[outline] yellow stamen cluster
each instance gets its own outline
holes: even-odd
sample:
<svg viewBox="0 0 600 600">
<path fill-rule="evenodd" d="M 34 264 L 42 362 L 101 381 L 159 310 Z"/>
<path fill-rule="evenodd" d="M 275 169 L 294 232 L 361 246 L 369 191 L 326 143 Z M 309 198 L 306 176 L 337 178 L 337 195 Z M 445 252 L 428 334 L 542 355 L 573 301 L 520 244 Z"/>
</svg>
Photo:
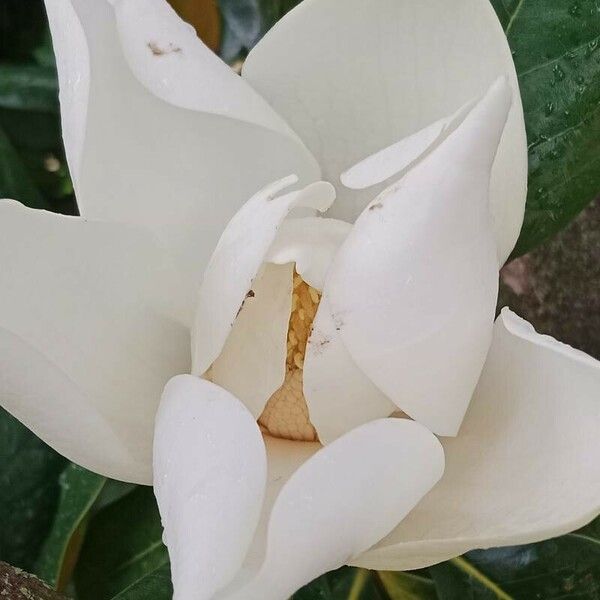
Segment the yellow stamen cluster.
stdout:
<svg viewBox="0 0 600 600">
<path fill-rule="evenodd" d="M 263 430 L 275 437 L 301 441 L 317 441 L 317 434 L 310 420 L 307 406 L 303 391 L 303 371 L 306 348 L 321 296 L 320 292 L 310 286 L 294 270 L 292 306 L 288 329 L 287 346 L 286 373 L 284 383 L 271 397 L 258 421 Z"/>
</svg>

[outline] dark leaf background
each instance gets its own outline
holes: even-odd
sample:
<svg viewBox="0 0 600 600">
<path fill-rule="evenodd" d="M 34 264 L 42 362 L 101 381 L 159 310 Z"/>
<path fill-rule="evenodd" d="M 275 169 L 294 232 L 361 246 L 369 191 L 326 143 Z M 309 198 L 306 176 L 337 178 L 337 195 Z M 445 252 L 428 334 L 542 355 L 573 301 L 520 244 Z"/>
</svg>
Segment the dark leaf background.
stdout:
<svg viewBox="0 0 600 600">
<path fill-rule="evenodd" d="M 492 0 L 512 48 L 522 90 L 529 145 L 530 180 L 525 223 L 514 256 L 539 248 L 504 269 L 502 297 L 542 329 L 599 356 L 597 305 L 600 273 L 591 257 L 598 257 L 600 209 L 596 203 L 552 242 L 538 246 L 569 223 L 600 191 L 600 3 L 596 0 Z M 82 600 L 168 600 L 172 594 L 168 556 L 162 541 L 160 519 L 151 489 L 112 482 L 67 462 L 0 408 L 0 560 L 36 574 L 53 587 Z M 294 600 L 596 600 L 600 598 L 600 520 L 577 532 L 538 544 L 478 551 L 415 573 L 372 572 L 346 567 L 323 576 L 296 594 Z M 2 0 L 0 7 L 0 197 L 15 198 L 30 206 L 68 214 L 78 214 L 61 142 L 55 65 L 42 0 Z M 196 27 L 201 37 L 229 63 L 241 60 L 271 26 L 297 3 L 293 0 L 171 0 Z M 7 597 L 37 599 L 59 597 L 33 579 L 0 563 L 2 593 Z"/>
</svg>

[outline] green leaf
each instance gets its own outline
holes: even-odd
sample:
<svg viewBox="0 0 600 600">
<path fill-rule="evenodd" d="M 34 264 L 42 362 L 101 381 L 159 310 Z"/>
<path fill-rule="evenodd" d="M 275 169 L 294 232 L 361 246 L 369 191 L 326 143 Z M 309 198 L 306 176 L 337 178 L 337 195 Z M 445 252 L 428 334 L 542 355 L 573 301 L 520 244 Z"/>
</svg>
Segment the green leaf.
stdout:
<svg viewBox="0 0 600 600">
<path fill-rule="evenodd" d="M 134 491 L 98 512 L 90 521 L 78 564 L 75 573 L 75 582 L 79 600 L 109 600 L 127 590 L 133 594 L 139 589 L 147 590 L 152 586 L 157 586 L 155 591 L 151 594 L 147 591 L 147 598 L 155 598 L 164 588 L 164 570 L 157 575 L 157 568 L 168 566 L 168 553 L 162 542 L 162 528 L 156 502 L 151 488 L 138 487 Z"/>
<path fill-rule="evenodd" d="M 173 592 L 171 580 L 171 574 L 169 564 L 160 567 L 150 572 L 114 597 L 114 600 L 148 600 L 150 597 L 153 600 L 171 600 Z"/>
<path fill-rule="evenodd" d="M 57 504 L 59 491 L 58 479 L 67 462 L 9 414 L 0 409 L 0 524 L 0 559 L 27 570 L 32 570 L 39 553 L 40 548 L 51 526 Z"/>
<path fill-rule="evenodd" d="M 596 0 L 491 0 L 505 30 L 511 47 L 519 79 L 525 114 L 529 148 L 529 188 L 524 225 L 513 256 L 525 253 L 565 226 L 583 207 L 600 193 L 600 154 L 597 149 L 600 136 L 600 6 Z"/>
<path fill-rule="evenodd" d="M 437 600 L 438 596 L 433 581 L 422 576 L 411 573 L 401 572 L 379 571 L 378 575 L 382 585 L 390 600 Z"/>
<path fill-rule="evenodd" d="M 375 572 L 364 569 L 344 567 L 326 575 L 332 595 L 333 600 L 388 600 L 385 596 L 381 594 L 378 588 L 377 576 Z"/>
<path fill-rule="evenodd" d="M 45 112 L 59 114 L 57 73 L 54 68 L 31 64 L 26 65 L 14 64 L 0 64 L 0 107 L 18 110 Z"/>
<path fill-rule="evenodd" d="M 11 198 L 17 200 L 30 207 L 35 208 L 48 208 L 48 204 L 35 185 L 19 156 L 8 137 L 2 128 L 0 128 L 0 198 Z"/>
<path fill-rule="evenodd" d="M 0 561 L 0 595 L 3 600 L 66 600 L 66 597 L 52 589 L 33 575 Z"/>
<path fill-rule="evenodd" d="M 84 520 L 103 488 L 106 480 L 104 477 L 88 471 L 74 464 L 70 464 L 60 477 L 61 494 L 55 520 L 51 531 L 43 546 L 40 556 L 37 562 L 36 574 L 57 590 L 64 589 L 74 565 L 82 538 Z"/>
<path fill-rule="evenodd" d="M 530 600 L 536 598 L 547 600 L 597 600 L 600 596 L 600 519 L 580 531 L 547 541 L 527 545 L 471 552 L 464 556 L 430 568 L 441 600 Z"/>
<path fill-rule="evenodd" d="M 387 600 L 387 596 L 382 596 L 379 591 L 375 572 L 356 568 L 344 567 L 320 577 L 294 594 L 293 600 Z"/>
</svg>

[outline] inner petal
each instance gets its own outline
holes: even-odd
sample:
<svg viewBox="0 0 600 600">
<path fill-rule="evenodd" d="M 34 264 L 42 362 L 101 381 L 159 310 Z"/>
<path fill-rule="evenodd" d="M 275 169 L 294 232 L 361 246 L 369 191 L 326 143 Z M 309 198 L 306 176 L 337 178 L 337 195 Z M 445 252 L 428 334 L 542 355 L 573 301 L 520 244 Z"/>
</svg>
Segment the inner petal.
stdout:
<svg viewBox="0 0 600 600">
<path fill-rule="evenodd" d="M 294 269 L 292 304 L 288 330 L 287 343 L 286 372 L 284 381 L 280 388 L 272 394 L 258 420 L 259 424 L 265 432 L 275 437 L 293 440 L 314 442 L 318 440 L 317 432 L 310 421 L 309 413 L 303 390 L 303 373 L 305 352 L 315 316 L 321 299 L 321 292 L 307 284 Z"/>
</svg>

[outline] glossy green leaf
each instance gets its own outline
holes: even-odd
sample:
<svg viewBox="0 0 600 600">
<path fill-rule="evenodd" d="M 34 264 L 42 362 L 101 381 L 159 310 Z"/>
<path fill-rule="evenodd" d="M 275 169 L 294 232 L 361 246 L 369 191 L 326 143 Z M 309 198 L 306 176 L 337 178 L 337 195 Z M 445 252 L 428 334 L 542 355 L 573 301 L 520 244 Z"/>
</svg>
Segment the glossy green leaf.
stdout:
<svg viewBox="0 0 600 600">
<path fill-rule="evenodd" d="M 344 567 L 325 576 L 328 582 L 331 592 L 333 600 L 387 600 L 386 596 L 381 594 L 378 585 L 377 574 L 373 571 L 363 569 Z"/>
<path fill-rule="evenodd" d="M 35 208 L 48 208 L 48 203 L 36 186 L 24 165 L 21 158 L 17 152 L 6 134 L 2 128 L 0 128 L 0 198 L 10 198 L 18 200 L 28 206 Z"/>
<path fill-rule="evenodd" d="M 432 580 L 412 573 L 384 571 L 379 571 L 378 576 L 383 588 L 388 596 L 389 600 L 437 600 L 438 597 L 436 591 L 435 586 Z"/>
<path fill-rule="evenodd" d="M 58 589 L 63 589 L 67 581 L 77 556 L 84 521 L 104 486 L 106 478 L 86 470 L 74 464 L 70 464 L 60 477 L 60 498 L 54 522 L 51 531 L 44 544 L 36 568 L 36 574 L 49 584 Z"/>
<path fill-rule="evenodd" d="M 57 78 L 55 69 L 34 64 L 22 65 L 21 64 L 0 64 L 0 107 L 18 110 L 46 112 L 55 114 L 59 113 Z"/>
<path fill-rule="evenodd" d="M 114 600 L 147 600 L 150 598 L 153 600 L 171 600 L 173 592 L 170 569 L 169 565 L 166 564 L 148 573 L 136 581 L 127 588 L 114 597 Z"/>
<path fill-rule="evenodd" d="M 381 595 L 378 587 L 377 574 L 372 571 L 348 567 L 344 567 L 320 577 L 294 594 L 293 600 L 387 600 L 387 596 Z"/>
<path fill-rule="evenodd" d="M 521 88 L 529 144 L 529 188 L 524 225 L 514 255 L 523 254 L 562 228 L 590 201 L 600 194 L 600 154 L 598 150 L 600 136 L 600 6 L 596 0 L 492 0 L 508 38 L 513 54 Z"/>
<path fill-rule="evenodd" d="M 168 565 L 168 556 L 166 548 L 162 542 L 162 528 L 156 503 L 151 487 L 138 487 L 134 491 L 98 512 L 89 522 L 85 540 L 75 574 L 75 582 L 79 600 L 109 600 L 131 588 L 133 594 L 139 585 L 144 590 L 153 584 L 161 587 L 155 592 L 158 594 L 164 582 L 163 571 L 156 575 L 157 569 Z M 155 598 L 150 593 L 147 598 Z"/>
<path fill-rule="evenodd" d="M 600 519 L 582 530 L 554 539 L 534 544 L 472 552 L 463 557 L 429 568 L 437 587 L 440 600 L 529 600 L 533 599 L 554 600 L 597 600 L 600 596 Z"/>
<path fill-rule="evenodd" d="M 18 567 L 31 571 L 39 554 L 41 546 L 50 529 L 57 505 L 59 491 L 58 478 L 66 464 L 65 460 L 51 449 L 9 414 L 0 408 L 0 559 Z"/>
</svg>

